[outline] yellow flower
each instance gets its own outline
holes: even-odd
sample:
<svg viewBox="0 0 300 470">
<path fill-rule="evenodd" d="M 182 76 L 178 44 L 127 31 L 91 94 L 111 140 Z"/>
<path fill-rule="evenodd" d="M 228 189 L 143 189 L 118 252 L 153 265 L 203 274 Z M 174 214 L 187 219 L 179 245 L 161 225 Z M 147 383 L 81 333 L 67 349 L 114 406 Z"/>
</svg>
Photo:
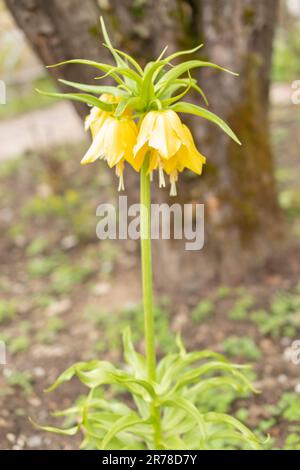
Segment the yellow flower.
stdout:
<svg viewBox="0 0 300 470">
<path fill-rule="evenodd" d="M 124 161 L 133 162 L 133 148 L 136 142 L 137 134 L 137 127 L 134 121 L 128 117 L 116 118 L 109 114 L 104 120 L 94 136 L 92 144 L 81 161 L 81 164 L 85 164 L 93 162 L 99 158 L 104 159 L 108 164 L 110 168 L 116 166 L 116 173 L 119 178 L 119 190 L 124 189 L 123 175 L 124 167 Z"/>
<path fill-rule="evenodd" d="M 105 121 L 112 113 L 107 111 L 104 111 L 99 108 L 95 106 L 92 107 L 90 112 L 85 119 L 85 130 L 91 130 L 92 137 L 95 138 L 96 133 L 101 127 Z M 102 94 L 100 97 L 101 101 L 105 102 L 109 104 L 116 104 L 120 101 L 120 97 L 109 94 Z"/>
<path fill-rule="evenodd" d="M 134 148 L 134 160 L 131 165 L 138 171 L 141 167 L 146 153 L 149 152 L 150 156 L 149 172 L 158 169 L 160 186 L 165 186 L 164 175 L 164 170 L 170 177 L 172 195 L 176 195 L 176 182 L 178 179 L 178 173 L 187 168 L 196 173 L 201 175 L 203 165 L 207 159 L 197 150 L 191 133 L 187 126 L 182 123 L 177 113 L 171 110 L 162 110 L 160 111 L 151 111 L 146 114 L 140 126 L 137 142 Z"/>
</svg>

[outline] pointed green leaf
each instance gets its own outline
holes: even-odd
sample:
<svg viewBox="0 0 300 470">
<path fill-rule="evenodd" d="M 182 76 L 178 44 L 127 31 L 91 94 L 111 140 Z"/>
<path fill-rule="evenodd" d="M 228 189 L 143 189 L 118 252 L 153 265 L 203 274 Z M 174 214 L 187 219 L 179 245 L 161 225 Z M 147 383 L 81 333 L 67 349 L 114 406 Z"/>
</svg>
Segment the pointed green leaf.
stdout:
<svg viewBox="0 0 300 470">
<path fill-rule="evenodd" d="M 185 84 L 185 90 L 181 93 L 177 95 L 164 100 L 162 100 L 162 103 L 163 107 L 167 107 L 178 101 L 184 97 L 189 91 L 192 85 L 192 81 L 190 79 L 190 82 Z"/>
<path fill-rule="evenodd" d="M 190 61 L 184 62 L 174 67 L 165 74 L 160 80 L 157 85 L 159 85 L 160 93 L 172 83 L 176 79 L 180 77 L 183 74 L 193 69 L 203 67 L 209 67 L 214 68 L 221 71 L 224 71 L 233 75 L 238 75 L 233 72 L 214 63 L 197 60 L 192 60 Z"/>
<path fill-rule="evenodd" d="M 147 375 L 146 359 L 140 354 L 136 352 L 133 345 L 131 336 L 131 332 L 129 328 L 126 328 L 123 333 L 123 335 L 124 357 L 126 361 L 132 368 L 134 372 L 138 378 L 145 378 Z"/>
<path fill-rule="evenodd" d="M 88 94 L 78 93 L 59 93 L 47 92 L 36 89 L 37 92 L 45 96 L 53 97 L 56 98 L 67 99 L 75 101 L 82 102 L 88 105 L 95 106 L 103 110 L 104 111 L 109 111 L 107 112 L 113 111 L 114 107 L 113 105 L 104 102 L 97 98 L 93 96 Z"/>
<path fill-rule="evenodd" d="M 71 60 L 62 61 L 58 63 L 46 66 L 48 67 L 46 68 L 52 68 L 64 65 L 70 64 L 74 64 L 87 65 L 98 69 L 104 72 L 108 72 L 115 68 L 113 65 L 111 65 L 90 60 L 86 59 L 69 59 Z"/>
<path fill-rule="evenodd" d="M 63 429 L 49 426 L 42 426 L 33 421 L 30 417 L 29 420 L 34 426 L 35 427 L 41 430 L 45 431 L 62 435 L 70 436 L 74 436 L 79 430 L 79 426 L 78 425 L 67 429 Z"/>
<path fill-rule="evenodd" d="M 170 62 L 174 59 L 180 56 L 185 55 L 192 54 L 199 50 L 199 49 L 203 47 L 203 44 L 199 44 L 199 45 L 191 49 L 187 50 L 179 51 L 174 53 L 167 57 L 166 58 L 167 61 Z"/>
<path fill-rule="evenodd" d="M 199 106 L 195 105 L 191 103 L 183 102 L 178 102 L 171 106 L 174 111 L 196 115 L 213 122 L 217 125 L 230 137 L 237 143 L 241 146 L 241 143 L 236 135 L 224 121 L 219 117 L 213 113 Z"/>
<path fill-rule="evenodd" d="M 120 50 L 113 47 L 112 48 L 119 56 L 123 56 L 127 61 L 123 61 L 123 66 L 127 65 L 129 63 L 134 66 L 138 73 L 142 76 L 143 74 L 143 70 L 136 60 L 128 54 Z M 107 44 L 104 44 L 104 46 L 109 48 Z"/>
<path fill-rule="evenodd" d="M 120 102 L 117 107 L 114 113 L 116 117 L 120 117 L 125 111 L 128 107 L 133 110 L 140 110 L 144 108 L 145 104 L 139 97 L 131 97 L 133 98 L 126 99 L 126 98 L 121 101 Z"/>
<path fill-rule="evenodd" d="M 259 442 L 257 438 L 252 431 L 251 431 L 243 424 L 240 421 L 233 417 L 227 414 L 223 413 L 210 412 L 205 414 L 205 419 L 210 422 L 215 423 L 222 424 L 220 423 L 226 424 L 238 430 L 241 434 L 245 436 L 249 442 L 254 442 L 258 444 L 259 446 Z"/>
<path fill-rule="evenodd" d="M 138 424 L 145 424 L 149 421 L 145 420 L 143 421 L 136 413 L 132 413 L 132 414 L 121 417 L 112 427 L 106 435 L 103 440 L 102 445 L 103 449 L 106 449 L 111 440 L 119 433 Z"/>
<path fill-rule="evenodd" d="M 104 72 L 112 77 L 119 84 L 124 86 L 124 84 L 123 80 L 119 77 L 117 73 L 114 73 L 113 69 L 116 69 L 116 67 L 111 65 L 106 64 L 84 59 L 70 59 L 72 60 L 63 61 L 56 64 L 46 66 L 48 67 L 46 68 L 51 68 L 63 65 L 70 64 L 74 64 L 87 65 L 95 68 Z"/>
<path fill-rule="evenodd" d="M 187 414 L 194 418 L 197 423 L 199 427 L 201 437 L 205 442 L 206 436 L 205 421 L 203 416 L 191 402 L 178 394 L 175 394 L 167 399 L 162 401 L 162 406 L 168 406 L 178 408 L 184 410 Z"/>
<path fill-rule="evenodd" d="M 123 67 L 127 65 L 125 61 L 121 58 L 113 47 L 108 34 L 106 28 L 103 17 L 101 15 L 100 18 L 100 23 L 102 32 L 107 48 L 109 49 L 115 60 L 117 65 L 121 67 Z"/>
<path fill-rule="evenodd" d="M 76 368 L 80 366 L 86 364 L 83 362 L 79 362 L 74 364 L 63 372 L 59 376 L 53 384 L 44 391 L 46 392 L 50 392 L 57 388 L 61 384 L 70 380 L 73 378 L 76 372 Z"/>
<path fill-rule="evenodd" d="M 144 76 L 142 88 L 141 92 L 141 96 L 144 101 L 151 101 L 154 97 L 154 83 L 155 78 L 159 72 L 167 63 L 164 59 L 163 61 L 153 62 L 148 63 L 144 71 Z"/>
<path fill-rule="evenodd" d="M 114 96 L 127 96 L 128 94 L 123 90 L 119 88 L 112 86 L 101 86 L 84 84 L 76 82 L 69 81 L 62 79 L 58 79 L 58 81 L 64 84 L 82 91 L 99 95 L 105 93 L 110 94 Z"/>
</svg>

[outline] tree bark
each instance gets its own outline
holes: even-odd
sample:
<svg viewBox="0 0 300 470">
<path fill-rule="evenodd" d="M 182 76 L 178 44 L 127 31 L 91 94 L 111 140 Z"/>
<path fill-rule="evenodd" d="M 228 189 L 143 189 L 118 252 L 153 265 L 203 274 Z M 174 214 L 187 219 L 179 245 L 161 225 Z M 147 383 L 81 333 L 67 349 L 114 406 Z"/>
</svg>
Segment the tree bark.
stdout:
<svg viewBox="0 0 300 470">
<path fill-rule="evenodd" d="M 199 285 L 199 276 L 207 281 L 228 279 L 232 274 L 237 280 L 249 266 L 256 265 L 270 253 L 279 235 L 282 217 L 278 208 L 268 124 L 268 99 L 273 38 L 279 0 L 91 0 L 85 0 L 84 4 L 79 0 L 6 0 L 7 5 L 45 65 L 72 58 L 84 58 L 107 61 L 107 52 L 100 45 L 98 19 L 102 13 L 115 45 L 135 55 L 143 63 L 158 55 L 167 43 L 170 52 L 178 48 L 190 48 L 202 41 L 206 46 L 201 52 L 202 57 L 238 72 L 241 76 L 237 77 L 207 69 L 195 72 L 209 98 L 211 110 L 228 122 L 243 143 L 242 148 L 233 142 L 217 128 L 200 119 L 190 120 L 199 148 L 207 157 L 208 163 L 201 178 L 188 175 L 181 178 L 180 202 L 204 202 L 206 210 L 206 248 L 200 252 L 184 252 L 183 247 L 176 242 L 160 242 L 156 247 L 158 280 L 170 279 L 173 286 L 181 284 L 183 279 L 193 288 Z M 70 66 L 58 69 L 48 69 L 52 76 L 90 83 L 93 71 L 87 68 L 78 66 Z M 78 107 L 80 113 L 85 114 L 84 107 Z M 137 190 L 136 178 L 131 187 Z"/>
<path fill-rule="evenodd" d="M 99 20 L 100 10 L 96 0 L 87 0 L 83 2 L 79 0 L 66 0 L 62 1 L 56 0 L 4 0 L 7 6 L 11 12 L 20 28 L 24 31 L 30 44 L 38 56 L 45 65 L 50 65 L 65 60 L 77 58 L 84 58 L 94 60 L 98 60 L 107 53 L 100 47 L 101 43 L 99 32 Z M 89 67 L 67 65 L 59 68 L 49 68 L 48 72 L 54 79 L 61 78 L 82 82 L 91 82 L 95 72 Z M 86 115 L 87 109 L 85 105 L 78 103 L 73 103 L 79 113 L 82 117 Z M 61 84 L 60 88 L 65 89 Z"/>
</svg>

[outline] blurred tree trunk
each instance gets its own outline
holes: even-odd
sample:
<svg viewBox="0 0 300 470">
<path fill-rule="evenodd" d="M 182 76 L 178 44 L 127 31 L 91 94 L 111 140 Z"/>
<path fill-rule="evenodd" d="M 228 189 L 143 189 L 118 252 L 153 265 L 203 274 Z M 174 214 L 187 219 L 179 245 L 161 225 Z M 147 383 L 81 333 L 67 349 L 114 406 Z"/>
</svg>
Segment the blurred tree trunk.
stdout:
<svg viewBox="0 0 300 470">
<path fill-rule="evenodd" d="M 14 17 L 18 25 L 25 33 L 29 42 L 38 56 L 45 65 L 54 64 L 64 60 L 76 58 L 85 58 L 93 60 L 99 60 L 100 55 L 99 16 L 100 12 L 96 0 L 85 0 L 83 4 L 82 0 L 4 0 L 7 6 Z M 82 82 L 91 81 L 94 75 L 94 70 L 86 67 L 65 65 L 64 67 L 47 69 L 49 73 L 54 79 L 61 78 Z M 87 107 L 78 103 L 73 103 L 81 116 L 86 116 Z"/>
<path fill-rule="evenodd" d="M 280 234 L 281 216 L 277 204 L 272 155 L 269 138 L 268 111 L 268 97 L 273 38 L 279 0 L 85 0 L 84 4 L 79 0 L 5 0 L 8 6 L 41 59 L 46 64 L 72 58 L 106 59 L 106 51 L 100 47 L 98 17 L 102 13 L 116 45 L 132 53 L 144 62 L 158 55 L 167 43 L 170 52 L 177 48 L 190 48 L 202 41 L 205 45 L 201 56 L 240 73 L 239 77 L 204 69 L 198 71 L 198 77 L 210 101 L 210 108 L 230 124 L 243 143 L 242 148 L 232 142 L 218 129 L 200 119 L 191 121 L 199 147 L 208 158 L 204 176 L 200 178 L 185 176 L 181 181 L 180 201 L 185 202 L 204 202 L 206 210 L 206 238 L 205 249 L 199 252 L 185 252 L 177 242 L 163 242 L 156 245 L 158 273 L 161 279 L 168 277 L 176 285 L 183 279 L 190 279 L 189 286 L 193 289 L 199 285 L 199 275 L 206 280 L 222 280 L 234 275 L 237 280 L 247 267 L 258 265 L 274 248 Z M 91 79 L 90 70 L 81 66 L 67 67 L 58 69 L 50 69 L 50 73 L 78 81 L 87 81 Z M 136 179 L 131 186 L 137 190 Z"/>
</svg>

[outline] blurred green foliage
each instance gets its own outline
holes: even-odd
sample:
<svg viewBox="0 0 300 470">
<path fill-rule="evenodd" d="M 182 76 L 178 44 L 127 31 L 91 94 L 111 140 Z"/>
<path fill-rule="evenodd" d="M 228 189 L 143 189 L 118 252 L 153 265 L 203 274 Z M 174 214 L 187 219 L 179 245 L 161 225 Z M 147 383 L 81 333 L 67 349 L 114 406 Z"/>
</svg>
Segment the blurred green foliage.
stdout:
<svg viewBox="0 0 300 470">
<path fill-rule="evenodd" d="M 273 63 L 272 74 L 272 80 L 279 82 L 291 82 L 294 80 L 299 79 L 300 75 L 300 63 L 298 59 L 300 52 L 300 26 L 296 22 L 294 25 L 288 28 L 278 28 L 277 34 L 274 43 Z"/>
<path fill-rule="evenodd" d="M 296 293 L 281 292 L 276 295 L 271 304 L 269 310 L 261 309 L 251 312 L 251 319 L 258 327 L 260 332 L 265 335 L 270 335 L 274 337 L 286 336 L 293 338 L 297 335 L 300 327 L 300 295 Z"/>
<path fill-rule="evenodd" d="M 261 353 L 254 340 L 247 336 L 242 337 L 234 336 L 230 336 L 223 342 L 222 347 L 225 354 L 231 357 L 240 357 L 252 361 L 256 361 L 260 359 Z"/>
<path fill-rule="evenodd" d="M 5 119 L 12 118 L 26 112 L 34 111 L 34 110 L 49 106 L 49 99 L 39 94 L 34 89 L 47 87 L 45 88 L 55 92 L 56 90 L 54 83 L 50 78 L 45 76 L 25 85 L 21 86 L 20 84 L 12 85 L 8 85 L 7 90 L 7 102 L 5 106 L 0 106 L 0 119 Z"/>
<path fill-rule="evenodd" d="M 205 320 L 213 314 L 214 308 L 214 304 L 211 300 L 207 299 L 205 299 L 198 303 L 196 307 L 192 310 L 191 317 L 192 315 L 192 320 L 197 323 L 201 322 Z"/>
</svg>

